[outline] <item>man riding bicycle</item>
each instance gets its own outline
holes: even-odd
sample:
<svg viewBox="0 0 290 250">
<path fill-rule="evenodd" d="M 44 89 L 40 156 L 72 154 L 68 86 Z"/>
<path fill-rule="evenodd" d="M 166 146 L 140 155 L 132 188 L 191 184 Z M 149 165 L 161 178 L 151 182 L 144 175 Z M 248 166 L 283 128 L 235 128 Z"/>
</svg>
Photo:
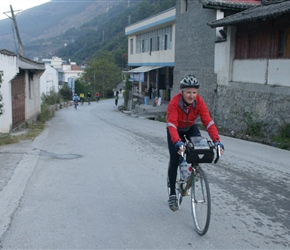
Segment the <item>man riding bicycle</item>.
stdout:
<svg viewBox="0 0 290 250">
<path fill-rule="evenodd" d="M 84 93 L 80 93 L 80 97 L 79 95 L 81 103 L 83 104 L 84 100 L 84 96 L 85 98 Z"/>
<path fill-rule="evenodd" d="M 87 94 L 87 100 L 90 105 L 91 94 L 89 91 Z"/>
<path fill-rule="evenodd" d="M 198 95 L 199 82 L 194 75 L 189 74 L 183 77 L 180 83 L 180 87 L 181 91 L 173 97 L 168 105 L 166 123 L 167 121 L 167 140 L 170 157 L 168 172 L 169 183 L 170 187 L 170 193 L 168 202 L 170 210 L 174 211 L 178 210 L 178 199 L 175 190 L 175 185 L 179 163 L 179 154 L 186 149 L 182 139 L 185 134 L 188 139 L 194 136 L 201 136 L 199 129 L 195 122 L 198 116 L 199 116 L 203 124 L 211 138 L 215 146 L 220 145 L 222 154 L 224 150 L 224 146 L 220 142 L 220 138 L 217 129 L 205 103 L 201 96 Z"/>
</svg>

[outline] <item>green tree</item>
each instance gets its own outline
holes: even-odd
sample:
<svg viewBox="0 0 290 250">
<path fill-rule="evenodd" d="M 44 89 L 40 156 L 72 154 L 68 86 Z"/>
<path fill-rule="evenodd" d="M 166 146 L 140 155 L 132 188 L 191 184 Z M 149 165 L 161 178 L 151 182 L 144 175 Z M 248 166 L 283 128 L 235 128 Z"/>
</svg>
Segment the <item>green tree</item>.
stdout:
<svg viewBox="0 0 290 250">
<path fill-rule="evenodd" d="M 59 92 L 65 101 L 67 101 L 72 100 L 72 92 L 70 88 L 69 88 L 67 83 L 65 83 L 61 89 L 60 88 Z"/>
<path fill-rule="evenodd" d="M 3 98 L 1 92 L 0 93 L 0 115 L 3 115 L 3 109 L 4 103 L 2 102 Z M 0 88 L 1 88 L 3 73 L 3 71 L 0 71 Z"/>
<path fill-rule="evenodd" d="M 86 82 L 90 82 L 92 85 L 94 90 L 93 93 L 97 91 L 104 97 L 109 97 L 108 95 L 117 85 L 121 80 L 121 68 L 116 65 L 114 57 L 112 53 L 108 52 L 103 52 L 103 53 L 94 57 L 87 65 L 84 71 L 84 74 L 82 80 Z"/>
</svg>

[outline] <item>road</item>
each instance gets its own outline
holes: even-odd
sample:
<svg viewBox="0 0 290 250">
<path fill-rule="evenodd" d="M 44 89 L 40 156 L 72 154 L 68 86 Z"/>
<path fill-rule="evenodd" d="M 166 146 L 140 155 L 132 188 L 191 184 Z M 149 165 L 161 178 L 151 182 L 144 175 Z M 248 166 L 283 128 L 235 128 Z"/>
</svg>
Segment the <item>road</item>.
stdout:
<svg viewBox="0 0 290 250">
<path fill-rule="evenodd" d="M 17 156 L 19 162 L 6 182 L 2 182 L 2 189 L 0 193 L 0 244 L 2 249 L 257 249 L 290 249 L 290 203 L 289 198 L 290 176 L 290 152 L 268 146 L 223 136 L 221 138 L 227 150 L 218 163 L 204 166 L 209 178 L 212 197 L 212 218 L 208 233 L 202 237 L 195 233 L 192 221 L 189 198 L 185 198 L 179 211 L 173 213 L 168 207 L 166 181 L 168 158 L 165 123 L 132 117 L 117 110 L 113 99 L 81 106 L 76 110 L 71 107 L 56 112 L 55 117 L 47 123 L 46 130 L 32 142 L 22 142 L 26 150 L 21 159 Z M 10 146 L 1 150 L 7 153 L 11 150 Z"/>
</svg>

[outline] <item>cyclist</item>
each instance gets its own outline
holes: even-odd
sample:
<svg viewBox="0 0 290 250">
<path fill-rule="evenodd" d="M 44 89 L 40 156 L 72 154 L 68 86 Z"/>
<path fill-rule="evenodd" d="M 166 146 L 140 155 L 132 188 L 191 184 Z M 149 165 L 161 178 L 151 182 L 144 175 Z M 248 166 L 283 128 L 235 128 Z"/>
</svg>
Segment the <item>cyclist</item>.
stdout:
<svg viewBox="0 0 290 250">
<path fill-rule="evenodd" d="M 99 96 L 100 96 L 99 92 L 97 92 L 96 91 L 95 96 L 97 103 L 99 100 Z"/>
<path fill-rule="evenodd" d="M 84 100 L 84 93 L 80 93 L 80 97 L 79 95 L 81 103 L 83 104 Z"/>
<path fill-rule="evenodd" d="M 167 140 L 170 157 L 168 172 L 170 191 L 169 199 L 168 201 L 169 207 L 172 211 L 176 211 L 178 208 L 178 201 L 175 190 L 175 185 L 179 160 L 179 154 L 185 149 L 181 137 L 182 139 L 185 134 L 187 138 L 194 136 L 201 136 L 199 129 L 195 122 L 195 121 L 199 115 L 203 124 L 210 136 L 215 146 L 220 145 L 223 154 L 224 147 L 220 140 L 218 131 L 211 117 L 207 107 L 204 101 L 200 95 L 198 95 L 199 82 L 194 75 L 188 74 L 183 77 L 180 83 L 180 87 L 181 91 L 173 97 L 168 105 L 166 123 L 167 121 Z"/>
<path fill-rule="evenodd" d="M 73 97 L 74 105 L 75 109 L 77 109 L 78 103 L 78 102 L 80 99 L 78 95 L 77 94 L 76 92 Z"/>
<path fill-rule="evenodd" d="M 90 104 L 91 94 L 89 91 L 87 94 L 87 98 L 88 104 Z"/>
</svg>

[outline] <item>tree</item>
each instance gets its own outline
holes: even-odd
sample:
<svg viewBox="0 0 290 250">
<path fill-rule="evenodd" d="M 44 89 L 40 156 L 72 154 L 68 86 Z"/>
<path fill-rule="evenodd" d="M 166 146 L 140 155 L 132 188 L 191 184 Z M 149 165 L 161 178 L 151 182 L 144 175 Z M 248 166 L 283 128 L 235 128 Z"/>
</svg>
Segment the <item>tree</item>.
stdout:
<svg viewBox="0 0 290 250">
<path fill-rule="evenodd" d="M 115 63 L 114 57 L 112 53 L 108 52 L 104 52 L 101 54 L 96 56 L 89 62 L 85 68 L 83 77 L 83 81 L 91 83 L 95 92 L 97 91 L 104 97 L 108 97 L 108 93 L 114 89 L 121 80 L 121 69 Z"/>
<path fill-rule="evenodd" d="M 4 103 L 2 102 L 3 98 L 1 92 L 0 93 L 0 116 L 3 115 L 3 109 Z M 1 88 L 3 73 L 3 71 L 0 71 L 0 88 Z"/>
<path fill-rule="evenodd" d="M 61 89 L 60 88 L 59 92 L 65 101 L 67 101 L 72 100 L 72 92 L 70 88 L 69 88 L 67 83 L 65 83 Z"/>
</svg>

